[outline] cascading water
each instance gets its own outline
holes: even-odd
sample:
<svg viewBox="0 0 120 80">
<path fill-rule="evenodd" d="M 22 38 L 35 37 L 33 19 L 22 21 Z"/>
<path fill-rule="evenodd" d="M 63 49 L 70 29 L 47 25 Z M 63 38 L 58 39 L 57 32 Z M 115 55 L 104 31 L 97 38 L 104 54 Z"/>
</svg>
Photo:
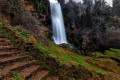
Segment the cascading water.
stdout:
<svg viewBox="0 0 120 80">
<path fill-rule="evenodd" d="M 60 44 L 65 43 L 67 44 L 68 43 L 66 37 L 65 29 L 64 24 L 62 13 L 61 7 L 59 2 L 56 0 L 49 0 L 51 9 L 51 17 L 52 21 L 53 33 L 53 39 L 56 44 Z"/>
</svg>

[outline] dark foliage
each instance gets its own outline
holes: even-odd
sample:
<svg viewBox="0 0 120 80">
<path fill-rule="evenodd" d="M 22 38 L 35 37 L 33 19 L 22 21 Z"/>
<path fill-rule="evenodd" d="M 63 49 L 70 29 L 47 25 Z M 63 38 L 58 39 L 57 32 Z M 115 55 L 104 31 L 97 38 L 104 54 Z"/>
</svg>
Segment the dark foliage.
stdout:
<svg viewBox="0 0 120 80">
<path fill-rule="evenodd" d="M 46 9 L 48 8 L 46 8 L 44 0 L 29 0 L 32 1 L 34 6 L 39 13 L 41 13 L 45 14 L 47 10 Z"/>
<path fill-rule="evenodd" d="M 8 17 L 8 19 L 10 19 L 12 25 L 21 25 L 27 29 L 34 33 L 39 33 L 40 29 L 38 23 L 38 22 L 32 15 L 29 11 L 27 11 L 23 4 L 20 0 L 1 0 L 0 3 L 0 11 Z"/>
<path fill-rule="evenodd" d="M 113 7 L 114 15 L 119 16 L 120 16 L 120 0 L 113 0 Z"/>
<path fill-rule="evenodd" d="M 66 4 L 62 4 L 65 3 L 60 1 L 63 6 L 62 5 L 63 10 L 64 18 L 69 41 L 75 45 L 79 50 L 89 51 L 104 50 L 111 47 L 114 48 L 120 48 L 120 36 L 119 38 L 120 31 L 120 26 L 119 28 L 120 21 L 119 23 L 120 17 L 119 18 L 120 14 L 120 1 L 118 0 L 113 0 L 113 7 L 110 6 L 106 4 L 107 3 L 103 0 L 96 0 L 94 4 L 93 1 L 94 0 L 82 0 L 84 1 L 83 5 L 82 3 L 76 3 L 71 0 L 71 1 Z"/>
</svg>

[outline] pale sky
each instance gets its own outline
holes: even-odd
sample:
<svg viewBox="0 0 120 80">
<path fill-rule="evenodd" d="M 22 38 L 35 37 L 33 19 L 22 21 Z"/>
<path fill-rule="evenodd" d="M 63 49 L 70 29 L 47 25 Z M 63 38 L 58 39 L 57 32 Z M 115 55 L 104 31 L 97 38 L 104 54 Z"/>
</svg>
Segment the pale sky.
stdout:
<svg viewBox="0 0 120 80">
<path fill-rule="evenodd" d="M 59 1 L 55 0 L 48 0 L 52 3 L 57 3 Z"/>
<path fill-rule="evenodd" d="M 113 6 L 113 2 L 112 1 L 114 0 L 105 0 L 109 6 L 110 4 L 111 8 Z"/>
<path fill-rule="evenodd" d="M 112 7 L 113 3 L 112 4 L 112 0 L 105 0 L 107 3 L 106 4 Z M 76 3 L 80 2 L 83 3 L 83 0 L 72 0 L 75 1 Z M 65 0 L 65 3 L 69 2 L 69 0 Z"/>
</svg>

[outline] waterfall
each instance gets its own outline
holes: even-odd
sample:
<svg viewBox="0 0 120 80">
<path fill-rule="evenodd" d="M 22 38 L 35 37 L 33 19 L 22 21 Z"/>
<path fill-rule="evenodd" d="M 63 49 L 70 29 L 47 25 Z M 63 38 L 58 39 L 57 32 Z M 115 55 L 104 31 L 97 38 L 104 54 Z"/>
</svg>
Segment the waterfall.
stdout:
<svg viewBox="0 0 120 80">
<path fill-rule="evenodd" d="M 66 37 L 65 29 L 64 24 L 62 12 L 60 4 L 57 0 L 48 0 L 50 1 L 51 13 L 52 24 L 53 32 L 53 39 L 56 44 L 60 44 L 65 43 L 67 44 L 68 43 Z"/>
</svg>

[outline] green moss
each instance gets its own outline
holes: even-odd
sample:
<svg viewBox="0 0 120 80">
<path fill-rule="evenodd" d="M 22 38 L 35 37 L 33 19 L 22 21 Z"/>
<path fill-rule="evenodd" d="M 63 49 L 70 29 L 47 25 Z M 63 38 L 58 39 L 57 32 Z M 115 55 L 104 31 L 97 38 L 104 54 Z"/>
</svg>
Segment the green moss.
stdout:
<svg viewBox="0 0 120 80">
<path fill-rule="evenodd" d="M 18 80 L 24 80 L 23 76 L 22 78 L 21 75 L 19 73 L 15 73 L 17 74 L 12 75 L 12 77 Z"/>
<path fill-rule="evenodd" d="M 103 53 L 109 57 L 111 57 L 119 61 L 120 61 L 120 49 L 116 49 L 110 48 L 110 50 L 107 50 Z"/>
<path fill-rule="evenodd" d="M 90 65 L 81 60 L 77 58 L 73 58 L 73 60 L 84 66 L 88 68 L 94 69 L 97 73 L 105 74 L 107 73 L 103 70 Z"/>
<path fill-rule="evenodd" d="M 104 70 L 97 68 L 94 67 L 94 70 L 99 73 L 101 73 L 105 75 L 106 73 Z"/>
<path fill-rule="evenodd" d="M 71 77 L 69 77 L 68 80 L 77 80 L 75 78 Z"/>
<path fill-rule="evenodd" d="M 61 55 L 62 56 L 62 54 L 60 55 L 57 51 L 58 50 L 54 50 L 50 49 L 50 47 L 45 46 L 42 44 L 36 43 L 36 45 L 40 50 L 41 51 L 44 53 L 47 53 L 52 55 L 57 59 L 58 59 L 64 63 L 69 62 L 67 60 L 68 56 L 64 54 L 62 59 Z"/>
<path fill-rule="evenodd" d="M 106 55 L 115 57 L 114 56 L 115 53 L 109 50 L 106 50 L 104 53 Z"/>
<path fill-rule="evenodd" d="M 70 65 L 74 63 L 71 63 L 71 61 L 74 62 L 80 63 L 79 64 L 91 69 L 93 69 L 97 72 L 103 74 L 105 74 L 105 71 L 101 69 L 97 68 L 95 68 L 95 67 L 90 65 L 83 61 L 83 60 L 87 60 L 88 58 L 85 57 L 71 52 L 67 51 L 60 47 L 55 45 L 56 44 L 50 43 L 50 45 L 46 46 L 44 44 L 36 43 L 36 45 L 40 50 L 41 51 L 45 53 L 51 54 L 59 60 L 63 62 L 61 63 L 69 64 Z M 100 54 L 99 52 L 98 54 Z"/>
<path fill-rule="evenodd" d="M 35 45 L 44 53 L 54 54 L 53 55 L 53 56 L 58 57 L 60 55 L 56 54 L 57 53 L 53 50 L 51 50 L 42 44 L 36 43 Z"/>
<path fill-rule="evenodd" d="M 95 56 L 97 57 L 104 54 L 100 52 L 91 52 L 87 54 L 89 55 L 87 56 Z"/>
<path fill-rule="evenodd" d="M 104 53 L 109 56 L 112 57 L 120 57 L 120 54 L 118 49 L 111 49 L 111 52 L 110 50 L 106 50 Z"/>
<path fill-rule="evenodd" d="M 100 52 L 96 52 L 96 54 L 103 54 Z"/>
<path fill-rule="evenodd" d="M 27 38 L 31 37 L 30 36 L 30 34 L 29 34 L 25 31 L 21 30 L 17 28 L 14 28 L 15 31 L 21 35 L 26 37 Z"/>
<path fill-rule="evenodd" d="M 100 73 L 105 74 L 105 71 L 102 70 L 98 68 L 95 68 L 95 67 L 88 64 L 82 61 L 83 60 L 87 59 L 86 58 L 82 56 L 75 54 L 70 53 L 72 54 L 69 53 L 60 53 L 56 51 L 55 52 L 55 48 L 54 50 L 50 49 L 50 47 L 45 47 L 44 45 L 40 44 L 36 44 L 40 49 L 42 52 L 48 53 L 53 55 L 58 58 L 58 59 L 64 63 L 69 63 L 70 65 L 70 62 L 68 61 L 72 60 L 88 68 L 92 68 L 93 69 L 97 72 Z"/>
<path fill-rule="evenodd" d="M 58 45 L 63 48 L 69 49 L 71 47 L 67 44 L 63 43 L 63 44 Z"/>
<path fill-rule="evenodd" d="M 63 57 L 68 60 L 70 59 L 70 55 L 68 54 L 63 54 Z"/>
<path fill-rule="evenodd" d="M 92 66 L 91 66 L 77 58 L 73 58 L 73 61 L 77 62 L 82 65 L 89 68 L 92 68 Z"/>
<path fill-rule="evenodd" d="M 110 48 L 111 51 L 117 54 L 114 55 L 119 56 L 120 56 L 120 49 L 118 49 Z"/>
<path fill-rule="evenodd" d="M 44 44 L 36 43 L 36 45 L 40 50 L 41 51 L 45 53 L 51 54 L 61 61 L 63 61 L 63 63 L 64 63 L 73 64 L 71 63 L 70 63 L 70 59 L 71 61 L 73 57 L 79 57 L 77 58 L 81 59 L 85 60 L 87 58 L 84 57 L 79 55 L 79 56 L 76 54 L 69 51 L 65 50 L 62 48 L 53 43 L 50 43 L 50 45 L 46 46 Z"/>
<path fill-rule="evenodd" d="M 4 28 L 4 24 L 2 23 L 0 23 L 0 29 L 2 33 L 4 29 L 2 28 Z"/>
<path fill-rule="evenodd" d="M 0 25 L 1 32 L 3 33 L 3 36 L 7 37 L 9 35 L 6 29 L 4 29 L 4 24 L 2 22 Z"/>
</svg>

